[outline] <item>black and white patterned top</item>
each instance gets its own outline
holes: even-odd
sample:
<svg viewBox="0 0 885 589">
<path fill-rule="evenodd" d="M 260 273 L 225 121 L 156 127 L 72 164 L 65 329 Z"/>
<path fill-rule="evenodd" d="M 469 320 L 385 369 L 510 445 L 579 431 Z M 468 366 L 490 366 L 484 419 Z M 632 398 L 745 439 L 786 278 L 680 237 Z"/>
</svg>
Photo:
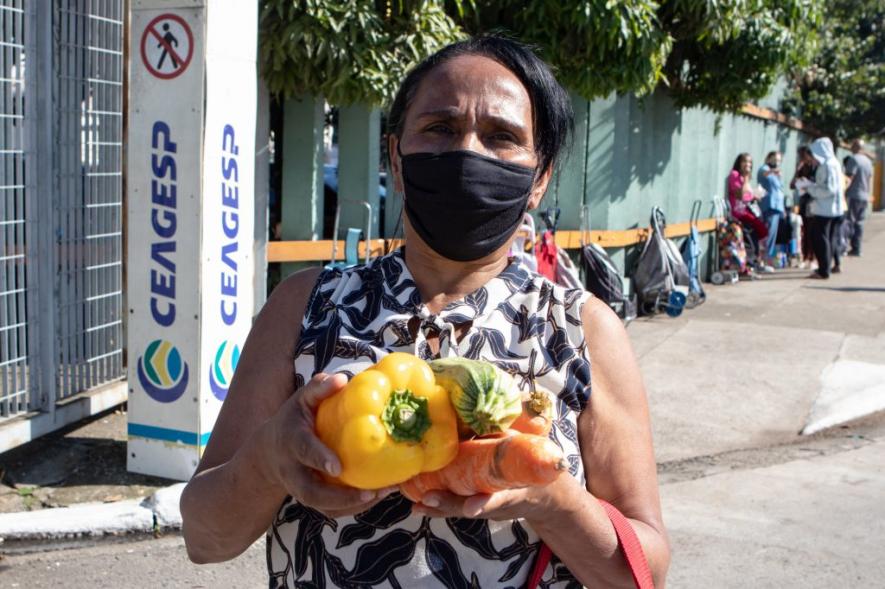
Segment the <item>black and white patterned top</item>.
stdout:
<svg viewBox="0 0 885 589">
<path fill-rule="evenodd" d="M 576 427 L 577 417 L 590 395 L 590 365 L 582 330 L 581 307 L 590 295 L 582 290 L 565 290 L 514 261 L 499 275 L 462 300 L 450 304 L 437 315 L 431 314 L 423 303 L 400 250 L 361 266 L 345 270 L 325 270 L 320 276 L 307 306 L 295 359 L 296 385 L 300 387 L 318 372 L 343 372 L 351 376 L 365 369 L 392 351 L 406 351 L 427 359 L 432 358 L 426 337 L 432 333 L 439 337 L 440 355 L 486 360 L 515 375 L 525 389 L 534 383 L 559 395 L 551 437 L 567 455 L 572 476 L 584 480 Z M 337 587 L 432 588 L 524 587 L 540 546 L 539 536 L 521 520 L 498 522 L 478 519 L 430 518 L 411 513 L 411 503 L 396 492 L 363 514 L 333 520 L 289 498 L 280 507 L 267 536 L 267 560 L 270 587 Z M 541 588 L 575 588 L 581 585 L 555 557 L 542 577 Z M 461 340 L 457 342 L 455 326 L 469 325 Z"/>
</svg>

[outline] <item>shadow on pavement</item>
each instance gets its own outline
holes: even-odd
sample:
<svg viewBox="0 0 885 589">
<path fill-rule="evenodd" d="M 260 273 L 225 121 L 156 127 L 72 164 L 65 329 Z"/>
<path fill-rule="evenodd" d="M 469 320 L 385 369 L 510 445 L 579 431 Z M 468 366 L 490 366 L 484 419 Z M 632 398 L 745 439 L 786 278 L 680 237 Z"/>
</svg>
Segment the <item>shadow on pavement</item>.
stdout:
<svg viewBox="0 0 885 589">
<path fill-rule="evenodd" d="M 821 290 L 826 290 L 844 292 L 881 292 L 885 293 L 885 287 L 853 287 L 847 286 L 843 287 L 827 286 L 821 286 L 809 285 L 802 288 Z"/>
</svg>

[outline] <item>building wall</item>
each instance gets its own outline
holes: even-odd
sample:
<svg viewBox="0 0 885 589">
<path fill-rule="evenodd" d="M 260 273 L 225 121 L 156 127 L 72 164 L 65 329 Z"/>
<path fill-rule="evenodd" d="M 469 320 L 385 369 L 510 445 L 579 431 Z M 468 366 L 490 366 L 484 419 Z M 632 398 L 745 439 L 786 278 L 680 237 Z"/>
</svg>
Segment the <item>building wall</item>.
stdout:
<svg viewBox="0 0 885 589">
<path fill-rule="evenodd" d="M 589 102 L 579 97 L 573 97 L 576 119 L 575 141 L 569 159 L 563 163 L 541 207 L 557 206 L 563 211 L 559 229 L 578 229 L 581 205 L 589 205 L 592 229 L 625 229 L 647 226 L 652 206 L 661 206 L 671 224 L 688 221 L 694 201 L 701 200 L 701 218 L 713 216 L 712 198 L 724 196 L 726 178 L 738 153 L 748 151 L 754 158 L 754 174 L 769 151 L 778 150 L 784 153 L 784 176 L 788 181 L 795 166 L 797 147 L 810 139 L 798 131 L 776 123 L 741 115 L 719 115 L 699 108 L 676 110 L 667 94 L 657 93 L 642 100 L 630 95 L 609 97 Z M 614 258 L 622 267 L 631 265 L 636 253 L 633 247 L 614 251 Z"/>
</svg>

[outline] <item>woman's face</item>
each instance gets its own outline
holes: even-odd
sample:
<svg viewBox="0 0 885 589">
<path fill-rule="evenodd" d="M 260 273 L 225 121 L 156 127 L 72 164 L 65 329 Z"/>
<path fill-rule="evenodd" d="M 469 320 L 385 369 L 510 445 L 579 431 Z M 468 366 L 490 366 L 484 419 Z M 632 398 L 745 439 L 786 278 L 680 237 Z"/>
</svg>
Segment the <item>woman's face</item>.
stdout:
<svg viewBox="0 0 885 589">
<path fill-rule="evenodd" d="M 744 157 L 742 161 L 740 166 L 740 170 L 742 175 L 746 176 L 750 175 L 752 171 L 753 163 L 752 158 L 748 157 Z"/>
<path fill-rule="evenodd" d="M 450 59 L 429 72 L 420 83 L 405 115 L 400 148 L 403 154 L 418 153 L 438 153 L 457 150 L 466 150 L 528 167 L 537 167 L 538 161 L 535 150 L 532 105 L 527 91 L 520 81 L 509 69 L 489 58 L 475 55 L 466 55 Z M 388 147 L 397 190 L 402 192 L 401 170 L 396 148 L 397 138 L 392 136 Z M 529 199 L 529 208 L 536 208 L 543 195 L 550 175 L 549 171 L 537 179 Z"/>
</svg>

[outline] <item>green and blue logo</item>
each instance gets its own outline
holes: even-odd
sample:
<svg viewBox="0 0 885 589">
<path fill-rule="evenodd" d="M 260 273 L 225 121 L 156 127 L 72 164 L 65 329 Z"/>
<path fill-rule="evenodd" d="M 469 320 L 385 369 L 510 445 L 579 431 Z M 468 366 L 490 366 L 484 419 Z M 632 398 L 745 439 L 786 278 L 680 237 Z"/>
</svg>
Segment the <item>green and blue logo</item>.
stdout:
<svg viewBox="0 0 885 589">
<path fill-rule="evenodd" d="M 240 357 L 240 349 L 238 345 L 228 340 L 224 340 L 217 349 L 214 359 L 210 367 L 209 382 L 211 391 L 216 398 L 223 401 L 226 397 L 231 382 Z"/>
<path fill-rule="evenodd" d="M 138 359 L 137 374 L 140 384 L 148 395 L 153 399 L 162 403 L 172 403 L 182 396 L 187 386 L 189 375 L 188 367 L 177 348 L 168 341 L 157 339 L 148 345 L 143 355 Z"/>
</svg>

